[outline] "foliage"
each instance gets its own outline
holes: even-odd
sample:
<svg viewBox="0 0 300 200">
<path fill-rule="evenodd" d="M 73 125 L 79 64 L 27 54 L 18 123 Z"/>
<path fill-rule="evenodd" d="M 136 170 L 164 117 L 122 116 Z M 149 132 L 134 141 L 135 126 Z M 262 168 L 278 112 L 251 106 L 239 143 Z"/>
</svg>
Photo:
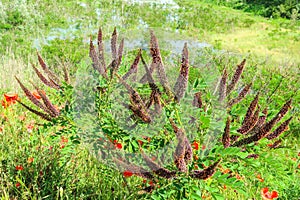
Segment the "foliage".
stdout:
<svg viewBox="0 0 300 200">
<path fill-rule="evenodd" d="M 93 40 L 90 41 L 90 59 L 86 59 L 88 52 L 87 43 L 80 41 L 86 37 L 81 35 L 73 39 L 55 39 L 43 46 L 32 74 L 42 81 L 31 81 L 26 77 L 16 76 L 26 95 L 11 94 L 7 88 L 0 88 L 0 94 L 5 94 L 0 109 L 0 194 L 3 199 L 19 198 L 24 199 L 112 199 L 236 199 L 261 198 L 261 190 L 267 188 L 271 191 L 277 191 L 280 199 L 297 199 L 299 195 L 299 128 L 299 66 L 284 64 L 280 67 L 271 66 L 252 55 L 247 56 L 246 66 L 231 93 L 227 95 L 231 85 L 228 77 L 236 77 L 236 64 L 241 62 L 241 56 L 211 48 L 197 49 L 196 55 L 189 48 L 189 69 L 186 75 L 186 49 L 180 56 L 174 49 L 162 48 L 160 54 L 155 54 L 158 44 L 152 34 L 150 58 L 143 45 L 143 50 L 132 49 L 121 51 L 122 40 L 116 39 L 110 41 L 112 54 L 106 53 L 100 56 Z M 136 12 L 153 27 L 166 25 L 189 34 L 194 34 L 200 30 L 203 35 L 220 31 L 224 27 L 218 23 L 237 24 L 242 28 L 254 27 L 259 18 L 245 17 L 237 12 L 226 19 L 226 10 L 220 11 L 220 17 L 212 17 L 216 8 L 210 4 L 183 2 L 177 14 L 179 18 L 173 22 L 168 21 L 169 10 L 159 11 L 164 7 L 143 5 L 145 9 L 152 9 L 156 14 L 149 16 L 133 5 L 127 6 L 119 2 L 114 3 L 115 9 L 133 11 L 127 19 L 123 14 L 122 19 L 129 29 L 139 24 L 134 18 Z M 227 136 L 245 138 L 240 128 L 255 97 L 260 92 L 257 109 L 258 117 L 266 117 L 267 122 L 281 118 L 283 114 L 282 107 L 288 99 L 293 98 L 292 106 L 278 125 L 272 126 L 272 133 L 292 116 L 288 130 L 284 129 L 274 143 L 266 138 L 259 138 L 259 142 L 250 141 L 251 144 L 234 146 L 233 140 L 228 144 Z M 163 61 L 172 92 L 168 93 L 168 85 L 160 78 L 163 68 L 159 71 L 158 76 L 153 73 L 154 82 L 162 95 L 158 98 L 154 85 L 134 81 L 143 77 L 148 63 L 152 63 L 159 56 Z M 21 22 L 6 30 L 3 34 L 12 38 L 17 37 L 23 40 L 15 51 L 26 58 L 27 52 L 21 51 L 23 45 L 31 44 L 19 29 L 28 25 Z M 143 101 L 151 100 L 150 93 L 155 103 L 149 110 L 159 111 L 158 100 L 162 102 L 160 114 L 154 118 L 153 126 L 148 124 L 147 116 L 137 100 L 139 95 Z M 184 163 L 176 156 L 180 155 L 181 142 L 184 135 L 188 136 L 186 141 L 192 148 L 191 161 L 185 160 L 186 169 L 177 163 Z M 238 98 L 245 85 L 252 82 L 248 95 L 226 109 L 215 106 L 229 101 Z M 41 18 L 49 26 L 68 23 L 58 12 L 51 12 L 58 19 L 54 22 L 49 19 Z M 160 164 L 159 170 L 169 171 L 173 178 L 168 178 L 148 165 Z M 71 3 L 64 4 L 75 12 L 91 12 Z M 96 23 L 93 17 L 86 18 L 79 23 L 77 31 L 85 28 L 85 20 L 90 19 L 92 23 Z M 203 20 L 193 21 L 195 9 L 204 15 Z M 156 155 L 156 151 L 168 146 L 170 150 Z M 103 46 L 107 45 L 108 34 L 103 32 Z M 136 128 L 127 129 L 125 121 L 136 125 Z M 226 34 L 232 31 L 226 24 L 222 34 Z M 123 27 L 120 32 L 125 35 L 125 44 L 129 36 Z M 212 129 L 217 133 L 212 139 L 207 139 Z M 203 30 L 209 17 L 216 26 L 210 24 Z M 276 30 L 270 37 L 277 37 L 280 30 Z M 108 21 L 113 14 L 101 16 Z M 261 111 L 268 106 L 268 115 Z M 45 115 L 49 116 L 46 121 L 40 118 Z M 219 75 L 223 75 L 223 81 L 218 81 Z M 113 29 L 111 23 L 105 30 Z M 16 35 L 9 34 L 12 28 Z M 165 39 L 160 39 L 162 47 Z M 159 17 L 162 21 L 154 22 Z M 105 63 L 100 57 L 105 56 Z M 105 1 L 107 7 L 112 5 Z M 103 71 L 104 62 L 107 69 Z M 217 82 L 222 85 L 216 88 Z M 175 87 L 184 88 L 178 91 Z M 186 132 L 181 135 L 181 129 Z M 137 95 L 133 99 L 130 95 Z"/>
<path fill-rule="evenodd" d="M 219 5 L 223 5 L 242 10 L 247 12 L 251 12 L 265 17 L 274 18 L 278 18 L 278 17 L 291 19 L 294 20 L 299 20 L 300 16 L 300 5 L 298 1 L 296 0 L 253 0 L 232 0 L 228 1 L 218 0 L 213 1 Z"/>
</svg>

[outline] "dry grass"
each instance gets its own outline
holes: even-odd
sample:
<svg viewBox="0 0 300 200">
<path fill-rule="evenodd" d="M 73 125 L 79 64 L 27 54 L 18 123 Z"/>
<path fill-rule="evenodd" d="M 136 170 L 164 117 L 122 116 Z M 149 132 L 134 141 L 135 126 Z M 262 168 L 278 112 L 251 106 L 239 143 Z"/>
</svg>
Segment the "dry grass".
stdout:
<svg viewBox="0 0 300 200">
<path fill-rule="evenodd" d="M 21 91 L 21 90 L 17 82 L 14 77 L 14 76 L 18 76 L 20 79 L 25 80 L 33 80 L 31 81 L 36 82 L 38 81 L 38 77 L 34 75 L 33 77 L 34 72 L 31 66 L 30 62 L 31 58 L 27 58 L 27 60 L 25 60 L 19 57 L 14 56 L 14 52 L 9 52 L 5 55 L 2 55 L 0 59 L 0 72 L 1 70 L 0 77 L 0 88 L 4 90 L 4 88 L 6 92 L 17 92 Z"/>
<path fill-rule="evenodd" d="M 249 28 L 235 28 L 235 30 L 230 33 L 216 33 L 211 37 L 211 41 L 220 41 L 223 49 L 244 54 L 252 54 L 277 64 L 296 63 L 300 63 L 300 59 L 299 55 L 300 49 L 300 39 L 299 41 L 300 30 L 292 30 L 278 29 L 270 24 L 262 22 L 253 25 Z M 276 37 L 276 42 L 274 42 L 274 37 Z"/>
</svg>

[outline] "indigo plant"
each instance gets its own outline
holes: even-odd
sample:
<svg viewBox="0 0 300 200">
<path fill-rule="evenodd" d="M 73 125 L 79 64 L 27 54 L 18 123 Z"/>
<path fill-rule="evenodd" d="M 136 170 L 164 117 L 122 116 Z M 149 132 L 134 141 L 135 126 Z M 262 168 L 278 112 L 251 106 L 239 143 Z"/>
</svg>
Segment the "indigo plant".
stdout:
<svg viewBox="0 0 300 200">
<path fill-rule="evenodd" d="M 256 158 L 258 155 L 245 152 L 246 146 L 248 151 L 264 138 L 271 140 L 278 137 L 287 130 L 292 116 L 275 128 L 285 116 L 291 108 L 292 100 L 287 101 L 273 118 L 267 119 L 268 108 L 259 105 L 259 101 L 262 94 L 251 89 L 253 82 L 242 83 L 242 75 L 246 65 L 246 59 L 242 60 L 229 80 L 230 70 L 224 67 L 220 78 L 216 73 L 215 92 L 208 92 L 205 86 L 199 87 L 199 79 L 193 80 L 189 78 L 191 67 L 189 57 L 188 43 L 184 44 L 181 56 L 179 74 L 172 85 L 172 68 L 165 65 L 158 41 L 154 31 L 150 30 L 150 59 L 144 50 L 140 49 L 133 52 L 134 58 L 130 63 L 124 55 L 124 38 L 118 46 L 118 35 L 116 27 L 111 36 L 111 59 L 109 63 L 105 51 L 101 27 L 98 32 L 96 47 L 91 36 L 90 41 L 89 54 L 92 68 L 87 68 L 88 74 L 85 79 L 80 80 L 83 74 L 78 72 L 77 85 L 73 85 L 73 100 L 66 100 L 75 104 L 70 104 L 72 114 L 61 113 L 36 84 L 32 84 L 42 99 L 41 103 L 20 80 L 16 78 L 22 89 L 31 102 L 37 106 L 39 110 L 34 109 L 19 101 L 25 108 L 46 120 L 52 121 L 56 118 L 69 118 L 63 122 L 69 122 L 76 127 L 76 133 L 94 156 L 102 162 L 119 170 L 126 177 L 134 175 L 156 183 L 179 180 L 183 183 L 188 180 L 205 180 L 213 176 L 218 169 L 222 171 L 221 163 L 240 156 L 244 159 Z M 38 59 L 45 76 L 32 64 L 34 70 L 45 86 L 63 92 L 62 81 L 49 68 L 38 53 Z M 237 106 L 246 106 L 243 100 L 251 98 L 249 94 L 255 95 L 241 121 L 231 114 L 232 109 Z M 141 190 L 141 194 L 153 192 L 156 184 L 151 184 Z M 64 67 L 64 83 L 70 83 L 68 70 Z M 281 144 L 278 139 L 271 148 L 276 148 Z M 236 131 L 232 131 L 231 124 L 239 126 Z M 225 177 L 222 181 L 227 183 L 230 177 Z M 215 177 L 217 181 L 221 181 L 219 174 Z M 202 74 L 208 73 L 214 70 L 209 69 Z M 237 86 L 241 87 L 237 95 Z M 206 147 L 205 140 L 211 147 Z M 179 187 L 187 187 L 183 184 Z M 183 197 L 187 194 L 182 192 Z M 239 183 L 237 179 L 233 182 Z M 210 131 L 214 132 L 212 136 Z"/>
</svg>

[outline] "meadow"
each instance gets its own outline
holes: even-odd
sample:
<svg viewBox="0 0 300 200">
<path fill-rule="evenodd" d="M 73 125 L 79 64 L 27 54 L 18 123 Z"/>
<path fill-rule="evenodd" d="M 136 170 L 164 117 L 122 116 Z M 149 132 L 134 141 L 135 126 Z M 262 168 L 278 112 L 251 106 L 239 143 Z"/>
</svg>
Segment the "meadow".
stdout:
<svg viewBox="0 0 300 200">
<path fill-rule="evenodd" d="M 0 3 L 0 93 L 1 97 L 0 116 L 0 198 L 5 199 L 279 199 L 296 200 L 300 198 L 300 105 L 300 26 L 299 19 L 270 19 L 227 7 L 208 1 L 174 1 L 142 3 L 116 0 L 63 1 L 53 0 L 41 1 L 5 0 Z"/>
</svg>

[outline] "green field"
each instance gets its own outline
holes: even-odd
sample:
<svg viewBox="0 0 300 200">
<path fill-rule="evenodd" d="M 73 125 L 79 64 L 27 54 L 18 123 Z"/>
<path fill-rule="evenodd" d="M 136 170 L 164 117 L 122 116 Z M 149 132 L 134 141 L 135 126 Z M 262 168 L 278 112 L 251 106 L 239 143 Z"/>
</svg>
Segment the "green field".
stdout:
<svg viewBox="0 0 300 200">
<path fill-rule="evenodd" d="M 8 199 L 263 199 L 279 199 L 296 200 L 300 198 L 300 88 L 300 23 L 298 19 L 266 18 L 206 1 L 173 1 L 169 4 L 153 3 L 132 3 L 118 0 L 114 1 L 104 0 L 67 1 L 49 0 L 45 1 L 3 0 L 0 4 L 0 96 L 0 199 Z M 152 49 L 155 44 L 151 30 L 157 37 L 164 66 L 164 71 L 158 66 L 153 78 L 160 92 L 148 99 L 154 90 L 151 84 L 137 82 L 146 72 L 140 59 L 135 78 L 132 74 L 124 83 L 121 78 L 129 71 L 141 47 L 141 54 L 148 65 L 156 59 Z M 105 59 L 92 57 L 90 38 L 97 49 L 97 35 L 101 26 Z M 258 93 L 258 104 L 252 109 L 250 131 L 243 135 L 240 131 L 246 120 L 249 106 Z M 246 63 L 241 76 L 232 91 L 227 92 L 237 66 L 244 58 Z M 189 69 L 188 79 L 180 79 L 177 73 L 185 74 L 182 67 L 187 56 L 182 49 L 187 41 Z M 251 87 L 238 103 L 230 106 L 231 100 L 239 96 L 250 82 Z M 97 68 L 95 59 L 106 63 L 107 73 L 101 75 L 101 69 Z M 116 54 L 112 48 L 114 42 L 111 38 L 115 27 L 118 35 Z M 266 132 L 280 132 L 284 130 L 277 139 L 267 139 Z M 193 97 L 196 92 L 201 92 L 202 104 L 195 105 Z M 172 159 L 179 159 L 183 152 L 185 156 L 183 169 Z M 32 65 L 36 67 L 49 80 L 42 82 Z M 211 174 L 206 178 L 196 176 L 197 169 Z M 118 47 L 124 37 L 124 50 L 121 59 Z M 186 158 L 189 144 L 192 148 L 191 161 Z M 37 51 L 49 68 L 43 69 L 42 61 L 38 59 Z M 228 147 L 224 138 L 227 131 L 231 138 Z M 258 121 L 266 116 L 265 126 L 258 126 Z M 162 174 L 154 170 L 159 166 L 167 171 Z M 130 96 L 132 87 L 141 96 Z M 187 84 L 179 92 L 176 84 Z M 178 101 L 178 96 L 183 89 L 184 95 Z M 151 124 L 147 120 L 147 114 L 151 115 Z M 242 139 L 248 137 L 252 139 L 249 143 Z M 165 69 L 168 82 L 163 80 Z M 269 192 L 263 193 L 263 188 L 268 188 Z M 291 100 L 291 106 L 284 107 Z M 236 143 L 233 136 L 239 136 Z M 169 172 L 171 178 L 165 178 Z M 267 115 L 262 111 L 268 109 Z M 149 108 L 144 108 L 149 102 Z M 217 161 L 221 162 L 212 167 Z"/>
</svg>

